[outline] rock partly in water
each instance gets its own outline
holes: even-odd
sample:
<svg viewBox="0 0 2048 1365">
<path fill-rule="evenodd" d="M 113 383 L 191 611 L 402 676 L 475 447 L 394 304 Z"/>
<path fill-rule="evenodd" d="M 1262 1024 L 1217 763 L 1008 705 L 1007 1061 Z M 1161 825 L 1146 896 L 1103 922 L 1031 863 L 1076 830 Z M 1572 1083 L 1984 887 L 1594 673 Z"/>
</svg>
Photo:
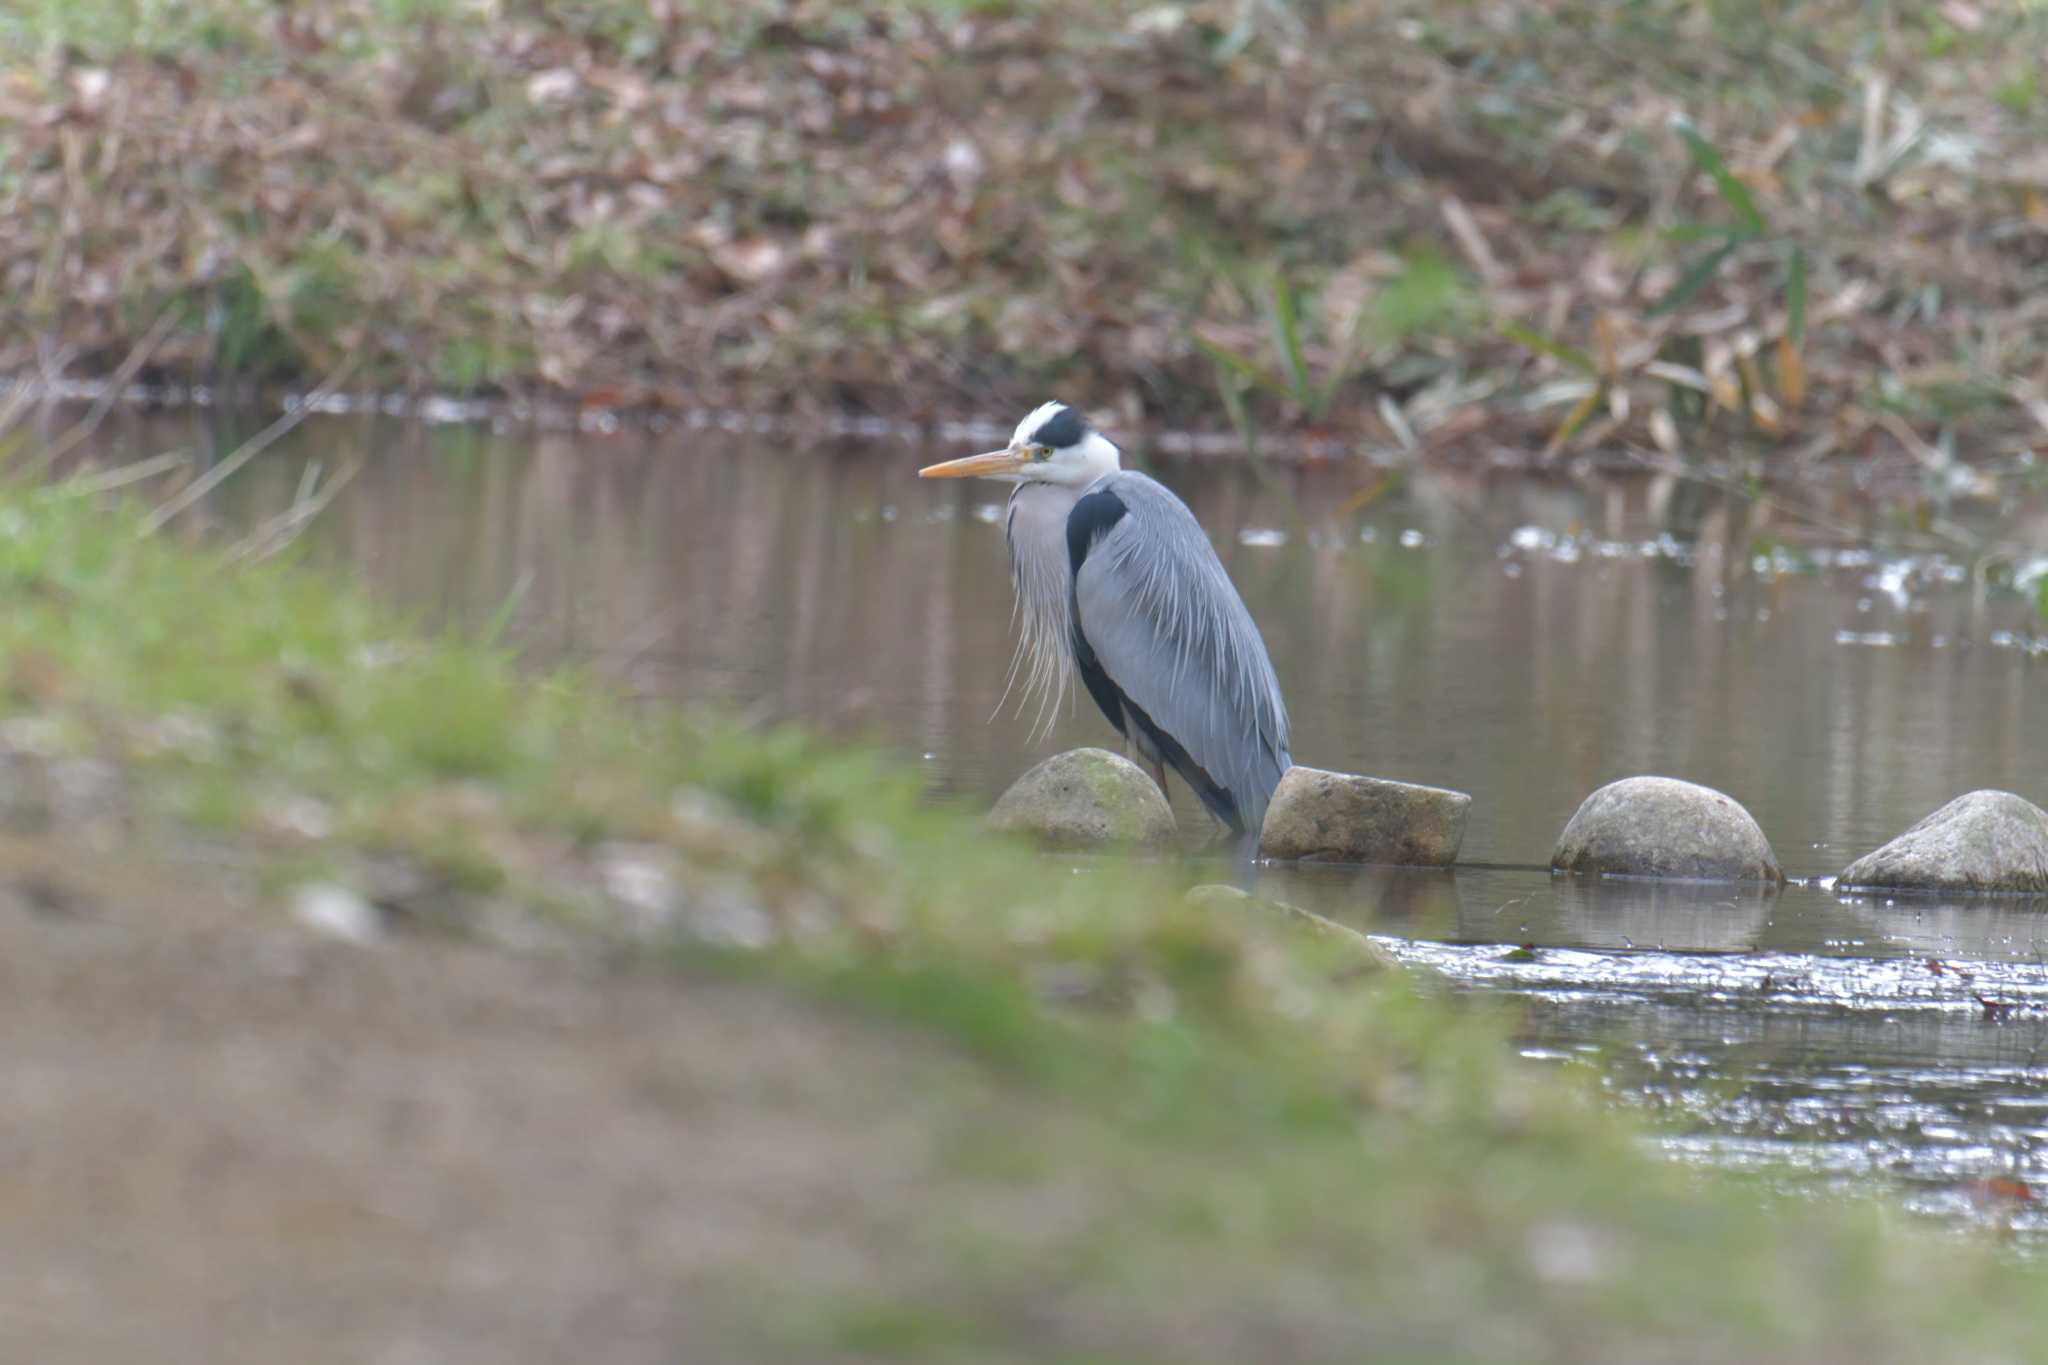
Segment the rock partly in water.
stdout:
<svg viewBox="0 0 2048 1365">
<path fill-rule="evenodd" d="M 1206 883 L 1194 886 L 1185 893 L 1184 903 L 1192 908 L 1218 910 L 1249 908 L 1268 903 L 1239 887 L 1224 883 Z"/>
<path fill-rule="evenodd" d="M 1400 969 L 1404 966 L 1394 952 L 1362 931 L 1289 903 L 1254 895 L 1238 887 L 1221 882 L 1196 885 L 1185 894 L 1185 903 L 1193 908 L 1227 912 L 1275 912 L 1287 915 L 1310 932 L 1339 937 L 1358 952 L 1361 966 L 1369 972 Z"/>
<path fill-rule="evenodd" d="M 1454 863 L 1465 832 L 1470 795 L 1450 790 L 1295 766 L 1288 770 L 1275 791 L 1261 830 L 1260 851 L 1269 858 L 1443 867 Z"/>
<path fill-rule="evenodd" d="M 1837 877 L 1837 888 L 1867 887 L 1884 889 L 1982 893 L 2048 893 L 2048 812 L 2012 792 L 1981 789 L 1956 798 L 1876 850 L 1853 862 Z"/>
<path fill-rule="evenodd" d="M 1783 872 L 1765 836 L 1749 813 L 1728 795 L 1700 785 L 1664 777 L 1643 776 L 1610 783 L 1589 796 L 1565 826 L 1552 857 L 1553 869 L 1582 873 L 1709 880 L 1782 882 Z"/>
<path fill-rule="evenodd" d="M 1176 821 L 1159 786 L 1132 761 L 1100 748 L 1081 748 L 1049 757 L 1019 778 L 999 800 L 987 819 L 992 830 L 1027 834 L 1049 848 L 1074 850 L 1116 845 L 1152 848 L 1170 847 L 1176 836 Z"/>
</svg>

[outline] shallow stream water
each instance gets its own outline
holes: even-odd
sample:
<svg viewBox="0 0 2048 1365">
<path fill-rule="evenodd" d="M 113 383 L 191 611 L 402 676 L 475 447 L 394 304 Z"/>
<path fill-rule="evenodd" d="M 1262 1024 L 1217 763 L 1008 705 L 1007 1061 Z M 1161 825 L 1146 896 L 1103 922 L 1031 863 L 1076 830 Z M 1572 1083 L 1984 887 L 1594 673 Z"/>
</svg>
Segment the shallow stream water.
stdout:
<svg viewBox="0 0 2048 1365">
<path fill-rule="evenodd" d="M 1986 537 L 1998 536 L 2023 583 L 2048 567 L 2048 492 L 2009 492 L 2002 504 L 1939 506 L 1932 533 L 1861 497 L 1847 477 L 1791 503 L 1752 500 L 1667 474 L 1569 477 L 1164 462 L 1152 465 L 1206 525 L 1263 631 L 1287 694 L 1299 762 L 1463 789 L 1475 796 L 1461 870 L 1441 875 L 1347 868 L 1269 868 L 1260 889 L 1374 933 L 1462 987 L 1517 999 L 1529 1057 L 1593 1063 L 1613 1092 L 1668 1116 L 1669 1148 L 1695 1160 L 1797 1171 L 1817 1185 L 1891 1183 L 1912 1208 L 2014 1228 L 2024 1246 L 2048 1245 L 2048 1219 L 1999 1180 L 2048 1181 L 2048 900 L 1891 901 L 1835 895 L 1823 879 L 1958 793 L 1996 786 L 2048 803 L 2048 634 L 2025 593 L 1971 571 Z M 817 445 L 708 431 L 603 436 L 316 418 L 236 476 L 196 514 L 231 538 L 288 509 L 312 467 L 354 480 L 306 533 L 306 552 L 434 624 L 477 625 L 509 609 L 512 636 L 538 661 L 580 660 L 656 703 L 708 703 L 878 741 L 922 767 L 935 798 L 981 804 L 1043 754 L 1112 737 L 1085 701 L 1038 741 L 1027 718 L 999 710 L 1013 640 L 996 484 L 919 483 L 918 465 L 986 443 Z M 1756 815 L 1796 883 L 1773 895 L 1721 887 L 1553 879 L 1545 868 L 1553 840 L 1580 800 L 1603 782 L 1641 772 L 1679 776 L 1726 790 Z M 123 460 L 177 447 L 216 460 L 245 436 L 196 414 L 109 426 L 104 445 Z"/>
</svg>

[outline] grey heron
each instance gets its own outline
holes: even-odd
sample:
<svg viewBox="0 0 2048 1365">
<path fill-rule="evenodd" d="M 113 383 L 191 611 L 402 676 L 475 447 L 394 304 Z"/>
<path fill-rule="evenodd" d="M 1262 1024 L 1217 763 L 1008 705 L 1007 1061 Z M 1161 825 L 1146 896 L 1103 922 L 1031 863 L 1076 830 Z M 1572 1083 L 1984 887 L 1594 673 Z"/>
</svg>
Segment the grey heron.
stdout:
<svg viewBox="0 0 2048 1365">
<path fill-rule="evenodd" d="M 920 469 L 922 478 L 979 477 L 1013 482 L 1005 523 L 1021 632 L 1012 673 L 1056 712 L 1074 670 L 1109 721 L 1150 768 L 1164 792 L 1168 767 L 1180 775 L 1209 811 L 1241 838 L 1256 839 L 1274 788 L 1291 763 L 1288 723 L 1279 685 L 1259 632 L 1197 520 L 1177 495 L 1143 473 L 1121 469 L 1119 450 L 1071 406 L 1049 401 L 1023 419 L 1005 448 Z"/>
</svg>

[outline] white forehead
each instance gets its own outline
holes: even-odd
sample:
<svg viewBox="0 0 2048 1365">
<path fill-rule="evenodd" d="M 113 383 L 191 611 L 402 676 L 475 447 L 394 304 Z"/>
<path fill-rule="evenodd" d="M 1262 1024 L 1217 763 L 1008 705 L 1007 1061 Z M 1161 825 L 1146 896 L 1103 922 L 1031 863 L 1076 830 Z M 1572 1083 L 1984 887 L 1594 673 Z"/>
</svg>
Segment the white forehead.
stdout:
<svg viewBox="0 0 2048 1365">
<path fill-rule="evenodd" d="M 1026 443 L 1032 434 L 1039 426 L 1059 412 L 1068 405 L 1058 401 L 1049 401 L 1036 408 L 1019 423 L 1014 432 L 1010 442 L 1011 446 L 1020 446 Z"/>
</svg>

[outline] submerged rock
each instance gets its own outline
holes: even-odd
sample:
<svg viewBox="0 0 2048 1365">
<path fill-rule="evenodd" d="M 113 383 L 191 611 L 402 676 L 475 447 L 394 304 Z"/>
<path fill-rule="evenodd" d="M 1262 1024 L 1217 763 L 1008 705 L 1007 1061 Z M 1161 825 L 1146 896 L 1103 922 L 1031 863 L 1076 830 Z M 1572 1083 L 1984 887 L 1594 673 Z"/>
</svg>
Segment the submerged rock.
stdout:
<svg viewBox="0 0 2048 1365">
<path fill-rule="evenodd" d="M 1100 748 L 1080 748 L 1049 757 L 1019 778 L 1000 798 L 987 819 L 994 830 L 1030 835 L 1051 849 L 1083 849 L 1113 844 L 1156 849 L 1173 844 L 1177 826 L 1169 805 L 1154 780 L 1130 760 Z"/>
<path fill-rule="evenodd" d="M 1306 929 L 1317 934 L 1339 937 L 1359 954 L 1360 964 L 1368 973 L 1403 969 L 1403 964 L 1393 951 L 1355 927 L 1343 924 L 1287 902 L 1255 895 L 1236 886 L 1223 883 L 1208 883 L 1195 886 L 1185 894 L 1184 902 L 1192 908 L 1223 912 L 1274 913 L 1284 914 Z"/>
<path fill-rule="evenodd" d="M 1980 893 L 2048 893 L 2048 812 L 2012 792 L 1980 789 L 1958 797 L 1926 817 L 1899 836 L 1849 865 L 1836 879 L 1840 890 L 1854 887 Z"/>
<path fill-rule="evenodd" d="M 1732 881 L 1784 881 L 1782 870 L 1764 834 L 1746 810 L 1729 796 L 1704 786 L 1665 777 L 1645 776 L 1624 779 L 1604 786 L 1586 798 L 1563 831 L 1552 857 L 1553 869 L 1585 873 Z"/>
<path fill-rule="evenodd" d="M 1239 887 L 1224 883 L 1203 883 L 1190 888 L 1184 895 L 1184 903 L 1193 909 L 1227 910 L 1252 907 L 1267 903 Z"/>
<path fill-rule="evenodd" d="M 1454 863 L 1465 831 L 1470 795 L 1450 790 L 1295 766 L 1287 771 L 1275 791 L 1260 834 L 1260 851 L 1269 858 L 1443 867 Z"/>
</svg>

